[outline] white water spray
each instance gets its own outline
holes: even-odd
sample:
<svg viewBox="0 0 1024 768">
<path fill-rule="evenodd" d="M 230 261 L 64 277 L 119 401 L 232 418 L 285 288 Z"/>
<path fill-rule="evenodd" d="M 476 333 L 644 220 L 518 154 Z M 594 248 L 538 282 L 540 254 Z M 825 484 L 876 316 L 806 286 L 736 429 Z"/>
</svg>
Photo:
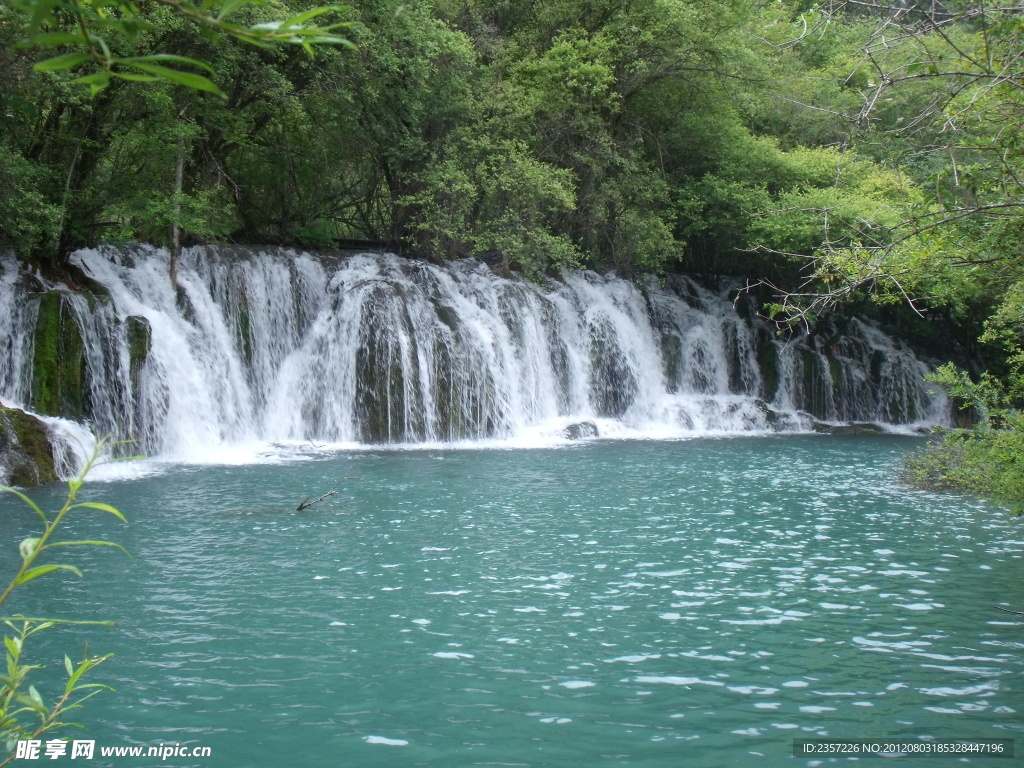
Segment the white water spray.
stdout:
<svg viewBox="0 0 1024 768">
<path fill-rule="evenodd" d="M 325 444 L 427 444 L 490 440 L 548 441 L 588 435 L 660 437 L 808 429 L 816 422 L 865 421 L 909 428 L 947 421 L 949 404 L 922 383 L 927 366 L 897 342 L 865 323 L 854 320 L 828 349 L 775 339 L 759 320 L 738 314 L 726 297 L 681 277 L 643 286 L 585 271 L 540 285 L 497 276 L 484 265 L 469 260 L 441 267 L 378 253 L 341 258 L 280 250 L 193 248 L 181 255 L 178 293 L 169 286 L 167 252 L 139 246 L 126 252 L 110 248 L 78 251 L 71 260 L 104 288 L 109 297 L 66 296 L 83 339 L 88 418 L 93 432 L 136 440 L 136 451 L 187 461 L 218 461 L 247 445 L 285 442 Z M 10 264 L 0 279 L 0 397 L 18 404 L 32 403 L 32 337 L 36 319 L 35 299 L 18 286 L 22 277 Z M 148 350 L 132 352 L 131 328 L 145 328 Z"/>
</svg>

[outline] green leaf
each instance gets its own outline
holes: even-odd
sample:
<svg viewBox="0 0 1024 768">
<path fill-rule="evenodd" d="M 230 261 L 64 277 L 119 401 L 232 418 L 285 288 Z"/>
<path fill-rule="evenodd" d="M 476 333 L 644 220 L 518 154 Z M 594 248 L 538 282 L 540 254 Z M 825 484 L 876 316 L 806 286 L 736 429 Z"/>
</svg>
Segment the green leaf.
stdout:
<svg viewBox="0 0 1024 768">
<path fill-rule="evenodd" d="M 173 62 L 195 66 L 203 69 L 212 74 L 216 74 L 214 68 L 207 64 L 201 61 L 187 57 L 171 54 L 154 54 L 143 56 L 118 59 L 118 63 L 122 64 L 126 64 L 134 66 L 137 63 L 162 62 Z"/>
<path fill-rule="evenodd" d="M 22 44 L 27 45 L 49 47 L 77 44 L 84 41 L 84 36 L 80 33 L 58 32 L 50 32 L 32 36 Z"/>
<path fill-rule="evenodd" d="M 40 538 L 26 538 L 19 543 L 19 552 L 23 560 L 27 560 L 35 551 L 40 541 Z"/>
<path fill-rule="evenodd" d="M 218 87 L 207 78 L 203 76 L 146 63 L 135 62 L 129 65 L 132 67 L 156 76 L 164 80 L 193 89 L 212 93 L 225 98 L 227 97 Z"/>
<path fill-rule="evenodd" d="M 66 693 L 78 688 L 79 690 L 95 688 L 103 690 L 112 690 L 107 686 L 100 684 L 91 684 L 78 686 L 78 682 L 85 673 L 113 656 L 113 654 L 108 654 L 99 658 L 83 660 L 70 676 L 65 688 Z"/>
<path fill-rule="evenodd" d="M 118 77 L 121 79 L 132 82 L 159 82 L 160 78 L 154 76 L 123 73 L 118 73 Z"/>
<path fill-rule="evenodd" d="M 66 654 L 64 657 L 64 662 L 65 668 L 70 678 L 74 675 L 74 667 L 69 657 Z"/>
<path fill-rule="evenodd" d="M 315 35 L 315 36 L 291 38 L 285 42 L 297 43 L 302 44 L 304 48 L 312 44 L 327 44 L 338 45 L 353 50 L 358 50 L 357 46 L 347 39 L 336 35 Z"/>
<path fill-rule="evenodd" d="M 35 686 L 29 686 L 29 696 L 32 701 L 36 703 L 41 710 L 45 710 L 46 709 L 41 696 Z"/>
<path fill-rule="evenodd" d="M 89 663 L 89 660 L 85 660 L 75 669 L 71 672 L 65 688 L 65 692 L 69 692 L 75 689 L 77 684 L 81 678 L 93 665 Z"/>
<path fill-rule="evenodd" d="M 75 566 L 60 564 L 51 564 L 30 569 L 17 578 L 15 582 L 15 586 L 19 586 L 30 581 L 57 570 L 64 570 L 69 571 L 80 577 L 82 576 L 81 571 Z"/>
<path fill-rule="evenodd" d="M 33 65 L 33 70 L 38 72 L 47 71 L 55 71 L 71 68 L 92 60 L 92 56 L 88 53 L 71 53 L 42 61 Z"/>
<path fill-rule="evenodd" d="M 65 546 L 107 546 L 117 548 L 121 550 L 127 555 L 131 557 L 130 553 L 122 545 L 112 542 L 101 540 L 82 540 L 78 541 L 62 541 L 49 544 L 46 548 Z"/>
<path fill-rule="evenodd" d="M 18 658 L 20 655 L 22 644 L 20 638 L 15 638 L 4 636 L 4 643 L 7 649 L 9 655 L 13 658 Z"/>
<path fill-rule="evenodd" d="M 17 496 L 32 508 L 44 522 L 49 523 L 48 519 L 39 507 L 25 494 L 15 489 L 8 486 L 0 485 L 0 492 L 9 492 Z"/>
<path fill-rule="evenodd" d="M 106 42 L 103 38 L 93 35 L 90 38 L 92 42 L 100 46 L 104 59 L 109 62 L 114 58 Z"/>
<path fill-rule="evenodd" d="M 279 20 L 274 21 L 262 22 L 251 26 L 248 30 L 259 33 L 277 31 L 281 27 L 283 22 Z"/>
<path fill-rule="evenodd" d="M 90 508 L 108 512 L 112 514 L 123 522 L 127 522 L 122 513 L 114 507 L 108 504 L 100 502 L 80 502 L 69 507 L 69 510 L 79 508 Z"/>
<path fill-rule="evenodd" d="M 293 27 L 300 27 L 307 21 L 328 12 L 345 10 L 345 6 L 323 6 L 311 9 L 290 18 L 280 23 L 281 26 L 287 29 Z"/>
<path fill-rule="evenodd" d="M 250 0 L 228 0 L 219 7 L 219 11 L 216 18 L 220 20 L 225 18 L 232 13 L 238 8 L 244 5 L 249 4 Z"/>
</svg>

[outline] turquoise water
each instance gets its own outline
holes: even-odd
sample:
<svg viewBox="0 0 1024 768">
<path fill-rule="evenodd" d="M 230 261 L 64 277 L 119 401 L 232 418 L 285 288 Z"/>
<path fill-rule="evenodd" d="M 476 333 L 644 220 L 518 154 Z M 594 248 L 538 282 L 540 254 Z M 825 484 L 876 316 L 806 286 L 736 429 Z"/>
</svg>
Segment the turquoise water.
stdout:
<svg viewBox="0 0 1024 768">
<path fill-rule="evenodd" d="M 915 439 L 792 436 L 667 442 L 595 442 L 554 449 L 355 452 L 241 467 L 177 467 L 145 478 L 89 484 L 88 495 L 117 504 L 131 520 L 127 527 L 99 514 L 82 514 L 67 535 L 112 537 L 132 551 L 132 560 L 110 549 L 74 553 L 87 577 L 35 581 L 12 610 L 115 620 L 117 627 L 52 632 L 37 645 L 39 661 L 54 665 L 64 652 L 117 653 L 95 676 L 118 690 L 93 699 L 82 716 L 98 746 L 185 744 L 211 747 L 212 758 L 111 759 L 113 765 L 279 766 L 660 766 L 816 765 L 791 756 L 793 738 L 1015 737 L 1021 734 L 1024 693 L 1021 621 L 992 607 L 1023 609 L 1024 523 L 981 501 L 904 490 L 892 480 L 894 462 L 921 443 Z M 1 506 L 4 540 L 13 543 L 30 528 L 31 518 L 8 500 Z M 293 509 L 303 497 L 321 495 L 339 482 L 336 495 L 301 513 Z M 56 501 L 60 488 L 36 494 Z"/>
</svg>

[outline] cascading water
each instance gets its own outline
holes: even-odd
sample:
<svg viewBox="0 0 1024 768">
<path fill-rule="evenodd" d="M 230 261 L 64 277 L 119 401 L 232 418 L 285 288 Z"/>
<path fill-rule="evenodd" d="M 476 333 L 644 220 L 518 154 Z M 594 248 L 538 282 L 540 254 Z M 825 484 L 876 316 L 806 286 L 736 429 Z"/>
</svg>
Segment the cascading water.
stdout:
<svg viewBox="0 0 1024 768">
<path fill-rule="evenodd" d="M 318 256 L 281 250 L 192 248 L 182 255 L 177 292 L 171 289 L 166 251 L 139 247 L 78 251 L 71 261 L 102 288 L 87 295 L 34 278 L 45 291 L 29 292 L 14 262 L 5 262 L 0 287 L 0 399 L 37 410 L 45 394 L 33 361 L 40 355 L 43 301 L 58 302 L 56 326 L 74 321 L 77 354 L 63 378 L 81 377 L 80 395 L 59 394 L 48 384 L 49 412 L 88 422 L 94 432 L 134 440 L 139 452 L 188 460 L 215 458 L 233 445 L 288 441 L 344 444 L 425 443 L 596 435 L 660 436 L 810 429 L 815 422 L 863 421 L 908 426 L 946 422 L 949 404 L 922 383 L 926 365 L 876 328 L 855 320 L 828 346 L 778 340 L 757 318 L 740 316 L 726 297 L 681 277 L 640 285 L 583 271 L 541 285 L 497 276 L 473 260 L 438 267 L 389 255 Z"/>
</svg>

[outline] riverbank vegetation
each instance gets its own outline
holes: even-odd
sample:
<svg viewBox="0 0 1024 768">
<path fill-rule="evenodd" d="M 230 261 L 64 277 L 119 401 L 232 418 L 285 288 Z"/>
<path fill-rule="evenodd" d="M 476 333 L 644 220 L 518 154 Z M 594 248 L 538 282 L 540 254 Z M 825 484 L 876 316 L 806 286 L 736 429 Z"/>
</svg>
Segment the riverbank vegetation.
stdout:
<svg viewBox="0 0 1024 768">
<path fill-rule="evenodd" d="M 312 58 L 301 46 L 259 47 L 203 32 L 202 26 L 165 3 L 139 3 L 138 27 L 104 27 L 105 60 L 156 66 L 169 54 L 202 63 L 192 68 L 211 88 L 179 76 L 134 83 L 147 70 L 95 84 L 95 56 L 61 68 L 34 65 L 78 48 L 18 46 L 39 32 L 25 2 L 0 7 L 0 209 L 3 245 L 52 269 L 74 248 L 107 241 L 276 243 L 325 249 L 367 243 L 436 261 L 478 254 L 502 269 L 537 275 L 565 267 L 739 275 L 759 280 L 779 322 L 814 322 L 840 305 L 903 304 L 905 316 L 924 315 L 912 332 L 938 355 L 958 360 L 974 382 L 997 382 L 1010 410 L 1020 404 L 1024 209 L 1024 6 L 961 2 L 681 0 L 437 1 L 362 0 L 315 18 L 356 47 L 320 45 Z M 271 19 L 302 19 L 313 3 L 238 4 L 233 20 L 239 29 L 272 29 Z M 979 430 L 971 441 L 1014 432 L 1018 422 L 1008 418 Z M 52 33 L 74 20 L 55 11 Z"/>
</svg>

